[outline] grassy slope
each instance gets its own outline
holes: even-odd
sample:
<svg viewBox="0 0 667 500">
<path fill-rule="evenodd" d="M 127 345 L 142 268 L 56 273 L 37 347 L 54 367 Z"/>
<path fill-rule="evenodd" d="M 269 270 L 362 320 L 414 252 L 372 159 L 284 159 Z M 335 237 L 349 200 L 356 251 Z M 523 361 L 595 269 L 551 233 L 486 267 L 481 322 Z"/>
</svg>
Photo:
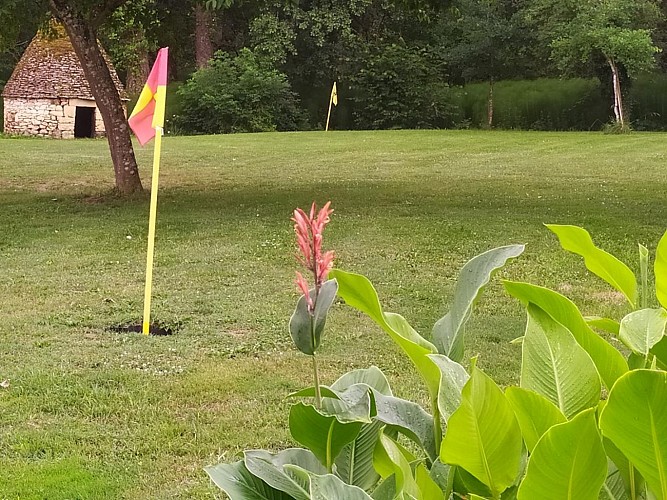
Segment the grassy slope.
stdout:
<svg viewBox="0 0 667 500">
<path fill-rule="evenodd" d="M 165 139 L 164 146 L 155 277 L 154 317 L 180 326 L 177 336 L 157 338 L 111 333 L 105 328 L 141 315 L 148 200 L 119 201 L 104 193 L 114 184 L 104 141 L 0 140 L 0 380 L 11 379 L 11 388 L 0 391 L 0 490 L 6 498 L 212 498 L 215 493 L 200 468 L 248 447 L 281 448 L 290 444 L 285 425 L 288 405 L 283 396 L 309 383 L 310 364 L 292 349 L 285 327 L 295 300 L 291 209 L 331 199 L 336 212 L 324 241 L 338 253 L 337 266 L 370 276 L 388 310 L 402 313 L 423 333 L 446 311 L 458 267 L 475 254 L 494 246 L 516 242 L 528 243 L 526 254 L 503 272 L 504 276 L 554 287 L 570 295 L 588 313 L 619 315 L 624 307 L 606 286 L 588 275 L 578 259 L 559 250 L 556 240 L 540 225 L 544 222 L 584 224 L 602 246 L 634 264 L 637 240 L 653 249 L 666 224 L 664 134 L 605 136 L 599 134 L 482 132 L 399 131 L 271 134 Z M 403 357 L 377 328 L 345 307 L 335 308 L 323 344 L 324 382 L 330 382 L 347 369 L 375 364 L 386 371 L 399 396 L 421 398 L 421 388 Z M 481 353 L 480 365 L 504 385 L 517 379 L 521 348 L 507 343 L 523 333 L 523 314 L 494 280 L 469 327 L 468 354 Z M 149 185 L 150 148 L 138 151 L 145 185 Z"/>
</svg>

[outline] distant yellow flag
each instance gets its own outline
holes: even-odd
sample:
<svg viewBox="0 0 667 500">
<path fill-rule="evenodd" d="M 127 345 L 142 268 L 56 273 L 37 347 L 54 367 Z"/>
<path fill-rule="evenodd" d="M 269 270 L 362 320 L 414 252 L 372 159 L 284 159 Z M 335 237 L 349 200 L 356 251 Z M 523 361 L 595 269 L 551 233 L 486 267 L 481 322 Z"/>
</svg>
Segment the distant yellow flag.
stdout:
<svg viewBox="0 0 667 500">
<path fill-rule="evenodd" d="M 328 111 L 326 124 L 325 131 L 329 131 L 329 123 L 331 114 L 331 110 L 332 106 L 337 106 L 338 100 L 336 82 L 334 82 L 333 85 L 331 93 Z"/>
</svg>

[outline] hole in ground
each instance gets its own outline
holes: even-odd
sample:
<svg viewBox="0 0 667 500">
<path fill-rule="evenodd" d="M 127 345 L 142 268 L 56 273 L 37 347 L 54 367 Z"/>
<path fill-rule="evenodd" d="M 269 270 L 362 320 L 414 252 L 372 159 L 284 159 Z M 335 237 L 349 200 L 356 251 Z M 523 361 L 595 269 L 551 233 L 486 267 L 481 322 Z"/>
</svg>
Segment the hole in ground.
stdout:
<svg viewBox="0 0 667 500">
<path fill-rule="evenodd" d="M 173 326 L 168 326 L 157 323 L 152 323 L 149 327 L 149 334 L 155 336 L 167 336 L 172 335 L 177 332 L 177 328 Z M 135 323 L 133 324 L 127 324 L 115 325 L 108 327 L 108 330 L 118 333 L 142 333 L 143 329 L 141 323 Z"/>
</svg>

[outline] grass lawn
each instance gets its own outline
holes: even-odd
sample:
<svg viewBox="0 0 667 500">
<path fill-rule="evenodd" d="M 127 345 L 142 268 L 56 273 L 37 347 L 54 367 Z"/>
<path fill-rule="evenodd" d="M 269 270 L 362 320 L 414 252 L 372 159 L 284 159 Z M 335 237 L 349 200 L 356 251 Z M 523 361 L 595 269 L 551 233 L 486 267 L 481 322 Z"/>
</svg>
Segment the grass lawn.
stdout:
<svg viewBox="0 0 667 500">
<path fill-rule="evenodd" d="M 556 238 L 541 225 L 545 222 L 579 224 L 589 229 L 597 243 L 637 268 L 637 241 L 653 249 L 667 226 L 666 135 L 659 134 L 536 133 L 445 131 L 395 131 L 263 134 L 189 138 L 168 136 L 164 142 L 155 275 L 154 318 L 179 329 L 172 337 L 149 337 L 108 331 L 108 326 L 139 320 L 142 309 L 148 198 L 123 201 L 108 195 L 114 177 L 104 140 L 62 141 L 0 138 L 0 380 L 10 379 L 10 388 L 0 390 L 0 499 L 221 498 L 201 468 L 221 460 L 231 461 L 244 448 L 291 446 L 286 427 L 289 393 L 310 383 L 310 361 L 293 348 L 286 327 L 297 297 L 291 210 L 331 200 L 336 211 L 325 236 L 325 247 L 337 251 L 337 267 L 365 274 L 375 283 L 386 309 L 403 314 L 423 334 L 446 312 L 458 269 L 476 253 L 508 243 L 527 243 L 527 251 L 501 273 L 503 277 L 555 287 L 576 301 L 586 314 L 622 315 L 625 305 L 607 286 L 587 273 L 581 260 L 560 250 Z M 347 369 L 377 365 L 385 371 L 399 396 L 421 400 L 424 394 L 406 359 L 380 330 L 345 306 L 337 305 L 329 319 L 322 350 L 323 383 L 330 383 Z M 486 292 L 468 328 L 467 354 L 480 354 L 479 365 L 503 385 L 517 380 L 521 348 L 508 342 L 523 333 L 524 314 L 495 278 Z M 144 183 L 148 187 L 152 148 L 137 149 Z"/>
</svg>

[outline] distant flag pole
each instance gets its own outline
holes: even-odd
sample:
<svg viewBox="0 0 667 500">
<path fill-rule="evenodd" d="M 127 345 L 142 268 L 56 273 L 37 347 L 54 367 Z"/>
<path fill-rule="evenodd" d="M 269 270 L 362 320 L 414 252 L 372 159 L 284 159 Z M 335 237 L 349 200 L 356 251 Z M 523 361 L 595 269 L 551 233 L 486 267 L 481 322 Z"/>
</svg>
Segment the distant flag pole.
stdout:
<svg viewBox="0 0 667 500">
<path fill-rule="evenodd" d="M 156 224 L 160 161 L 162 138 L 164 126 L 168 64 L 168 48 L 163 48 L 159 51 L 153 67 L 128 122 L 135 135 L 142 146 L 155 137 L 150 208 L 144 301 L 142 331 L 144 335 L 149 335 L 152 288 L 152 280 L 154 256 L 154 245 Z"/>
<path fill-rule="evenodd" d="M 337 93 L 337 89 L 336 82 L 334 82 L 333 85 L 331 93 L 329 106 L 325 131 L 328 131 L 332 106 L 337 106 L 338 100 Z"/>
</svg>

